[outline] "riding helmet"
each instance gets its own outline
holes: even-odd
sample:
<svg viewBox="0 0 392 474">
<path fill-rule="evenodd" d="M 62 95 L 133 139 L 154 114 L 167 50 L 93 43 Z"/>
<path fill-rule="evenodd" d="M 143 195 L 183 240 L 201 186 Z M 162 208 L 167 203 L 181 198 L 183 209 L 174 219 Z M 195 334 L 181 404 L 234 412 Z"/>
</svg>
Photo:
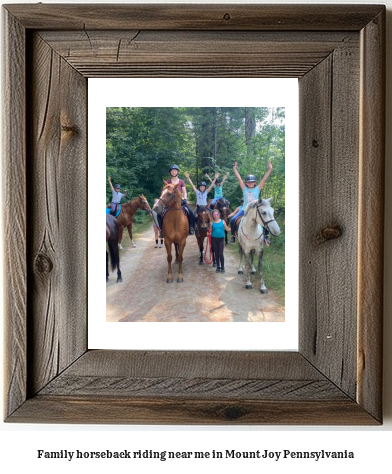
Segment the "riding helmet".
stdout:
<svg viewBox="0 0 392 474">
<path fill-rule="evenodd" d="M 218 177 L 215 182 L 217 183 L 221 183 L 222 182 L 221 178 Z"/>
<path fill-rule="evenodd" d="M 121 188 L 120 184 L 116 184 L 114 188 L 116 189 L 120 189 Z"/>
<path fill-rule="evenodd" d="M 200 188 L 202 186 L 206 187 L 206 183 L 203 181 L 199 183 L 198 187 Z"/>
<path fill-rule="evenodd" d="M 245 179 L 245 183 L 253 182 L 257 182 L 257 181 L 256 177 L 252 174 L 248 175 Z"/>
<path fill-rule="evenodd" d="M 171 166 L 169 170 L 169 174 L 173 169 L 178 171 L 179 173 L 179 167 L 175 164 L 171 165 Z"/>
</svg>

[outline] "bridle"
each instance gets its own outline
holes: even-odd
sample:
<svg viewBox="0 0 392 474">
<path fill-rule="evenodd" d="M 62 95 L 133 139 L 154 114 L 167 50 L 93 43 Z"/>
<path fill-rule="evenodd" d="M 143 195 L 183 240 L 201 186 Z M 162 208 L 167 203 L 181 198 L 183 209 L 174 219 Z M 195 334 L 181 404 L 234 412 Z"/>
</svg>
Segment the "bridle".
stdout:
<svg viewBox="0 0 392 474">
<path fill-rule="evenodd" d="M 271 222 L 275 221 L 275 219 L 270 219 L 270 220 L 266 222 L 263 218 L 260 212 L 260 209 L 261 205 L 256 205 L 256 209 L 259 216 L 263 224 L 263 227 L 268 229 L 269 230 L 270 230 L 268 226 Z M 245 237 L 246 238 L 251 241 L 257 241 L 264 235 L 264 231 L 263 229 L 260 235 L 257 239 L 252 239 L 248 237 L 245 233 L 243 229 L 243 224 L 241 227 L 241 230 L 243 234 Z"/>
<path fill-rule="evenodd" d="M 175 200 L 177 196 L 177 189 L 176 192 L 172 194 L 170 194 L 170 196 L 167 202 L 166 202 L 160 197 L 159 196 L 158 201 L 161 201 L 163 204 L 163 211 L 176 210 L 181 210 L 181 207 L 171 208 L 169 207 L 173 200 L 173 199 Z"/>
<path fill-rule="evenodd" d="M 197 214 L 199 218 L 197 223 L 199 228 L 200 228 L 200 231 L 206 230 L 210 227 L 210 223 L 208 218 L 207 220 L 202 219 L 202 215 L 204 214 L 207 215 L 207 211 L 201 211 L 200 215 L 199 212 Z M 207 224 L 207 227 L 202 228 L 201 225 L 202 224 Z M 199 210 L 200 212 L 200 209 Z"/>
</svg>

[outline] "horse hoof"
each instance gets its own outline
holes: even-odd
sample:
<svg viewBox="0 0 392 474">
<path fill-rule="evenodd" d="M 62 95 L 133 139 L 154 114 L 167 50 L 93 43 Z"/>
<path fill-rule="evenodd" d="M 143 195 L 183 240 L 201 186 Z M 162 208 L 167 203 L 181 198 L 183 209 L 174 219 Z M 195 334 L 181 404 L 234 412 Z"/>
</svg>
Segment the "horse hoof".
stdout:
<svg viewBox="0 0 392 474">
<path fill-rule="evenodd" d="M 205 262 L 201 261 L 200 260 L 199 265 L 204 265 L 204 263 Z"/>
<path fill-rule="evenodd" d="M 122 278 L 118 278 L 117 281 L 117 283 L 122 282 Z"/>
<path fill-rule="evenodd" d="M 239 274 L 243 274 L 243 271 L 239 270 L 238 273 Z"/>
<path fill-rule="evenodd" d="M 218 266 L 217 265 L 214 261 L 213 266 L 214 268 Z"/>
<path fill-rule="evenodd" d="M 251 274 L 254 275 L 256 274 L 256 271 L 251 271 Z"/>
<path fill-rule="evenodd" d="M 179 283 L 183 282 L 183 278 L 178 278 L 177 281 Z"/>
<path fill-rule="evenodd" d="M 251 289 L 254 287 L 251 285 L 246 285 L 246 289 Z"/>
<path fill-rule="evenodd" d="M 267 289 L 260 289 L 260 292 L 263 294 L 268 294 L 268 293 Z"/>
<path fill-rule="evenodd" d="M 173 283 L 173 279 L 169 279 L 168 277 L 167 282 L 168 283 Z"/>
</svg>

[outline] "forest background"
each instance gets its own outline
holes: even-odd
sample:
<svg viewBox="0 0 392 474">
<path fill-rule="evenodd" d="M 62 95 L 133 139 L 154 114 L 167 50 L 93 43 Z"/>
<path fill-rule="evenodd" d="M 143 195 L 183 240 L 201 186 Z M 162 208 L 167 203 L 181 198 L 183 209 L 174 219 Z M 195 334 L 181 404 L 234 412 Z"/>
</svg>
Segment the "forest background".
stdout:
<svg viewBox="0 0 392 474">
<path fill-rule="evenodd" d="M 277 107 L 238 107 L 162 108 L 119 107 L 107 109 L 106 163 L 107 169 L 107 176 L 111 176 L 113 184 L 120 183 L 123 190 L 128 189 L 129 199 L 143 193 L 151 204 L 154 198 L 159 197 L 163 184 L 163 179 L 170 179 L 169 168 L 173 163 L 180 167 L 180 177 L 186 181 L 189 201 L 195 200 L 194 194 L 184 176 L 184 172 L 189 172 L 195 187 L 201 181 L 209 182 L 205 176 L 207 172 L 211 178 L 218 172 L 223 176 L 229 171 L 229 176 L 223 187 L 224 197 L 230 201 L 234 210 L 240 203 L 242 193 L 233 172 L 233 164 L 237 160 L 239 173 L 245 179 L 246 174 L 254 174 L 259 182 L 266 172 L 269 160 L 273 162 L 273 171 L 262 192 L 262 197 L 272 197 L 275 210 L 279 215 L 284 212 L 285 196 L 285 109 Z M 107 182 L 106 193 L 108 202 L 110 202 L 111 192 Z M 213 197 L 212 190 L 209 197 Z"/>
<path fill-rule="evenodd" d="M 106 177 L 111 176 L 113 185 L 117 183 L 121 184 L 121 191 L 128 190 L 128 195 L 124 202 L 144 193 L 151 207 L 163 188 L 163 180 L 170 179 L 169 168 L 173 163 L 180 167 L 180 176 L 187 185 L 188 201 L 195 202 L 196 197 L 183 173 L 188 172 L 193 183 L 196 187 L 201 180 L 210 185 L 205 173 L 213 179 L 215 173 L 220 173 L 222 179 L 228 171 L 229 175 L 223 186 L 223 196 L 230 201 L 232 212 L 240 205 L 242 194 L 238 181 L 233 172 L 233 162 L 238 161 L 238 170 L 243 180 L 249 174 L 255 174 L 258 184 L 268 169 L 268 162 L 272 162 L 273 170 L 261 193 L 262 198 L 273 198 L 272 204 L 275 211 L 275 216 L 282 231 L 279 237 L 273 238 L 271 247 L 267 249 L 264 258 L 264 269 L 266 277 L 283 304 L 285 290 L 285 108 L 281 107 L 126 107 L 111 107 L 106 109 Z M 134 233 L 145 231 L 151 223 L 151 217 L 139 210 L 134 217 Z M 107 204 L 111 199 L 111 190 L 107 180 L 106 185 Z M 213 198 L 213 189 L 209 194 L 209 198 Z"/>
</svg>

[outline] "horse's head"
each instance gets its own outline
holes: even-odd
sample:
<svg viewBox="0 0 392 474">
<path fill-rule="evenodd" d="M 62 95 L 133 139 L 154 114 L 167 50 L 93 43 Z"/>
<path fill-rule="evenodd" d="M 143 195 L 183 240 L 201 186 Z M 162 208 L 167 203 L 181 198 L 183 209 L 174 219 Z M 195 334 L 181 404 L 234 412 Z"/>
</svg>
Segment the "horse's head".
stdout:
<svg viewBox="0 0 392 474">
<path fill-rule="evenodd" d="M 255 218 L 258 223 L 269 230 L 273 236 L 278 236 L 281 231 L 274 217 L 274 210 L 271 205 L 272 198 L 264 199 L 259 198 L 258 200 L 253 202 L 248 205 L 247 210 L 253 208 L 255 211 Z"/>
<path fill-rule="evenodd" d="M 179 188 L 179 183 L 175 184 L 176 185 L 166 183 L 163 189 L 160 197 L 156 203 L 154 204 L 153 209 L 156 213 L 160 215 L 166 210 L 172 208 L 181 208 L 181 194 Z"/>
<path fill-rule="evenodd" d="M 230 213 L 229 202 L 222 197 L 217 200 L 216 207 L 220 212 L 220 216 L 227 224 L 228 222 L 228 217 Z"/>
<path fill-rule="evenodd" d="M 201 205 L 202 206 L 198 206 L 197 213 L 197 218 L 198 216 L 197 222 L 197 226 L 200 231 L 207 231 L 210 226 L 211 218 L 210 214 L 205 206 Z"/>
<path fill-rule="evenodd" d="M 147 200 L 143 194 L 142 194 L 138 196 L 139 198 L 139 205 L 140 209 L 144 210 L 145 211 L 150 214 L 152 212 L 149 204 Z"/>
</svg>

